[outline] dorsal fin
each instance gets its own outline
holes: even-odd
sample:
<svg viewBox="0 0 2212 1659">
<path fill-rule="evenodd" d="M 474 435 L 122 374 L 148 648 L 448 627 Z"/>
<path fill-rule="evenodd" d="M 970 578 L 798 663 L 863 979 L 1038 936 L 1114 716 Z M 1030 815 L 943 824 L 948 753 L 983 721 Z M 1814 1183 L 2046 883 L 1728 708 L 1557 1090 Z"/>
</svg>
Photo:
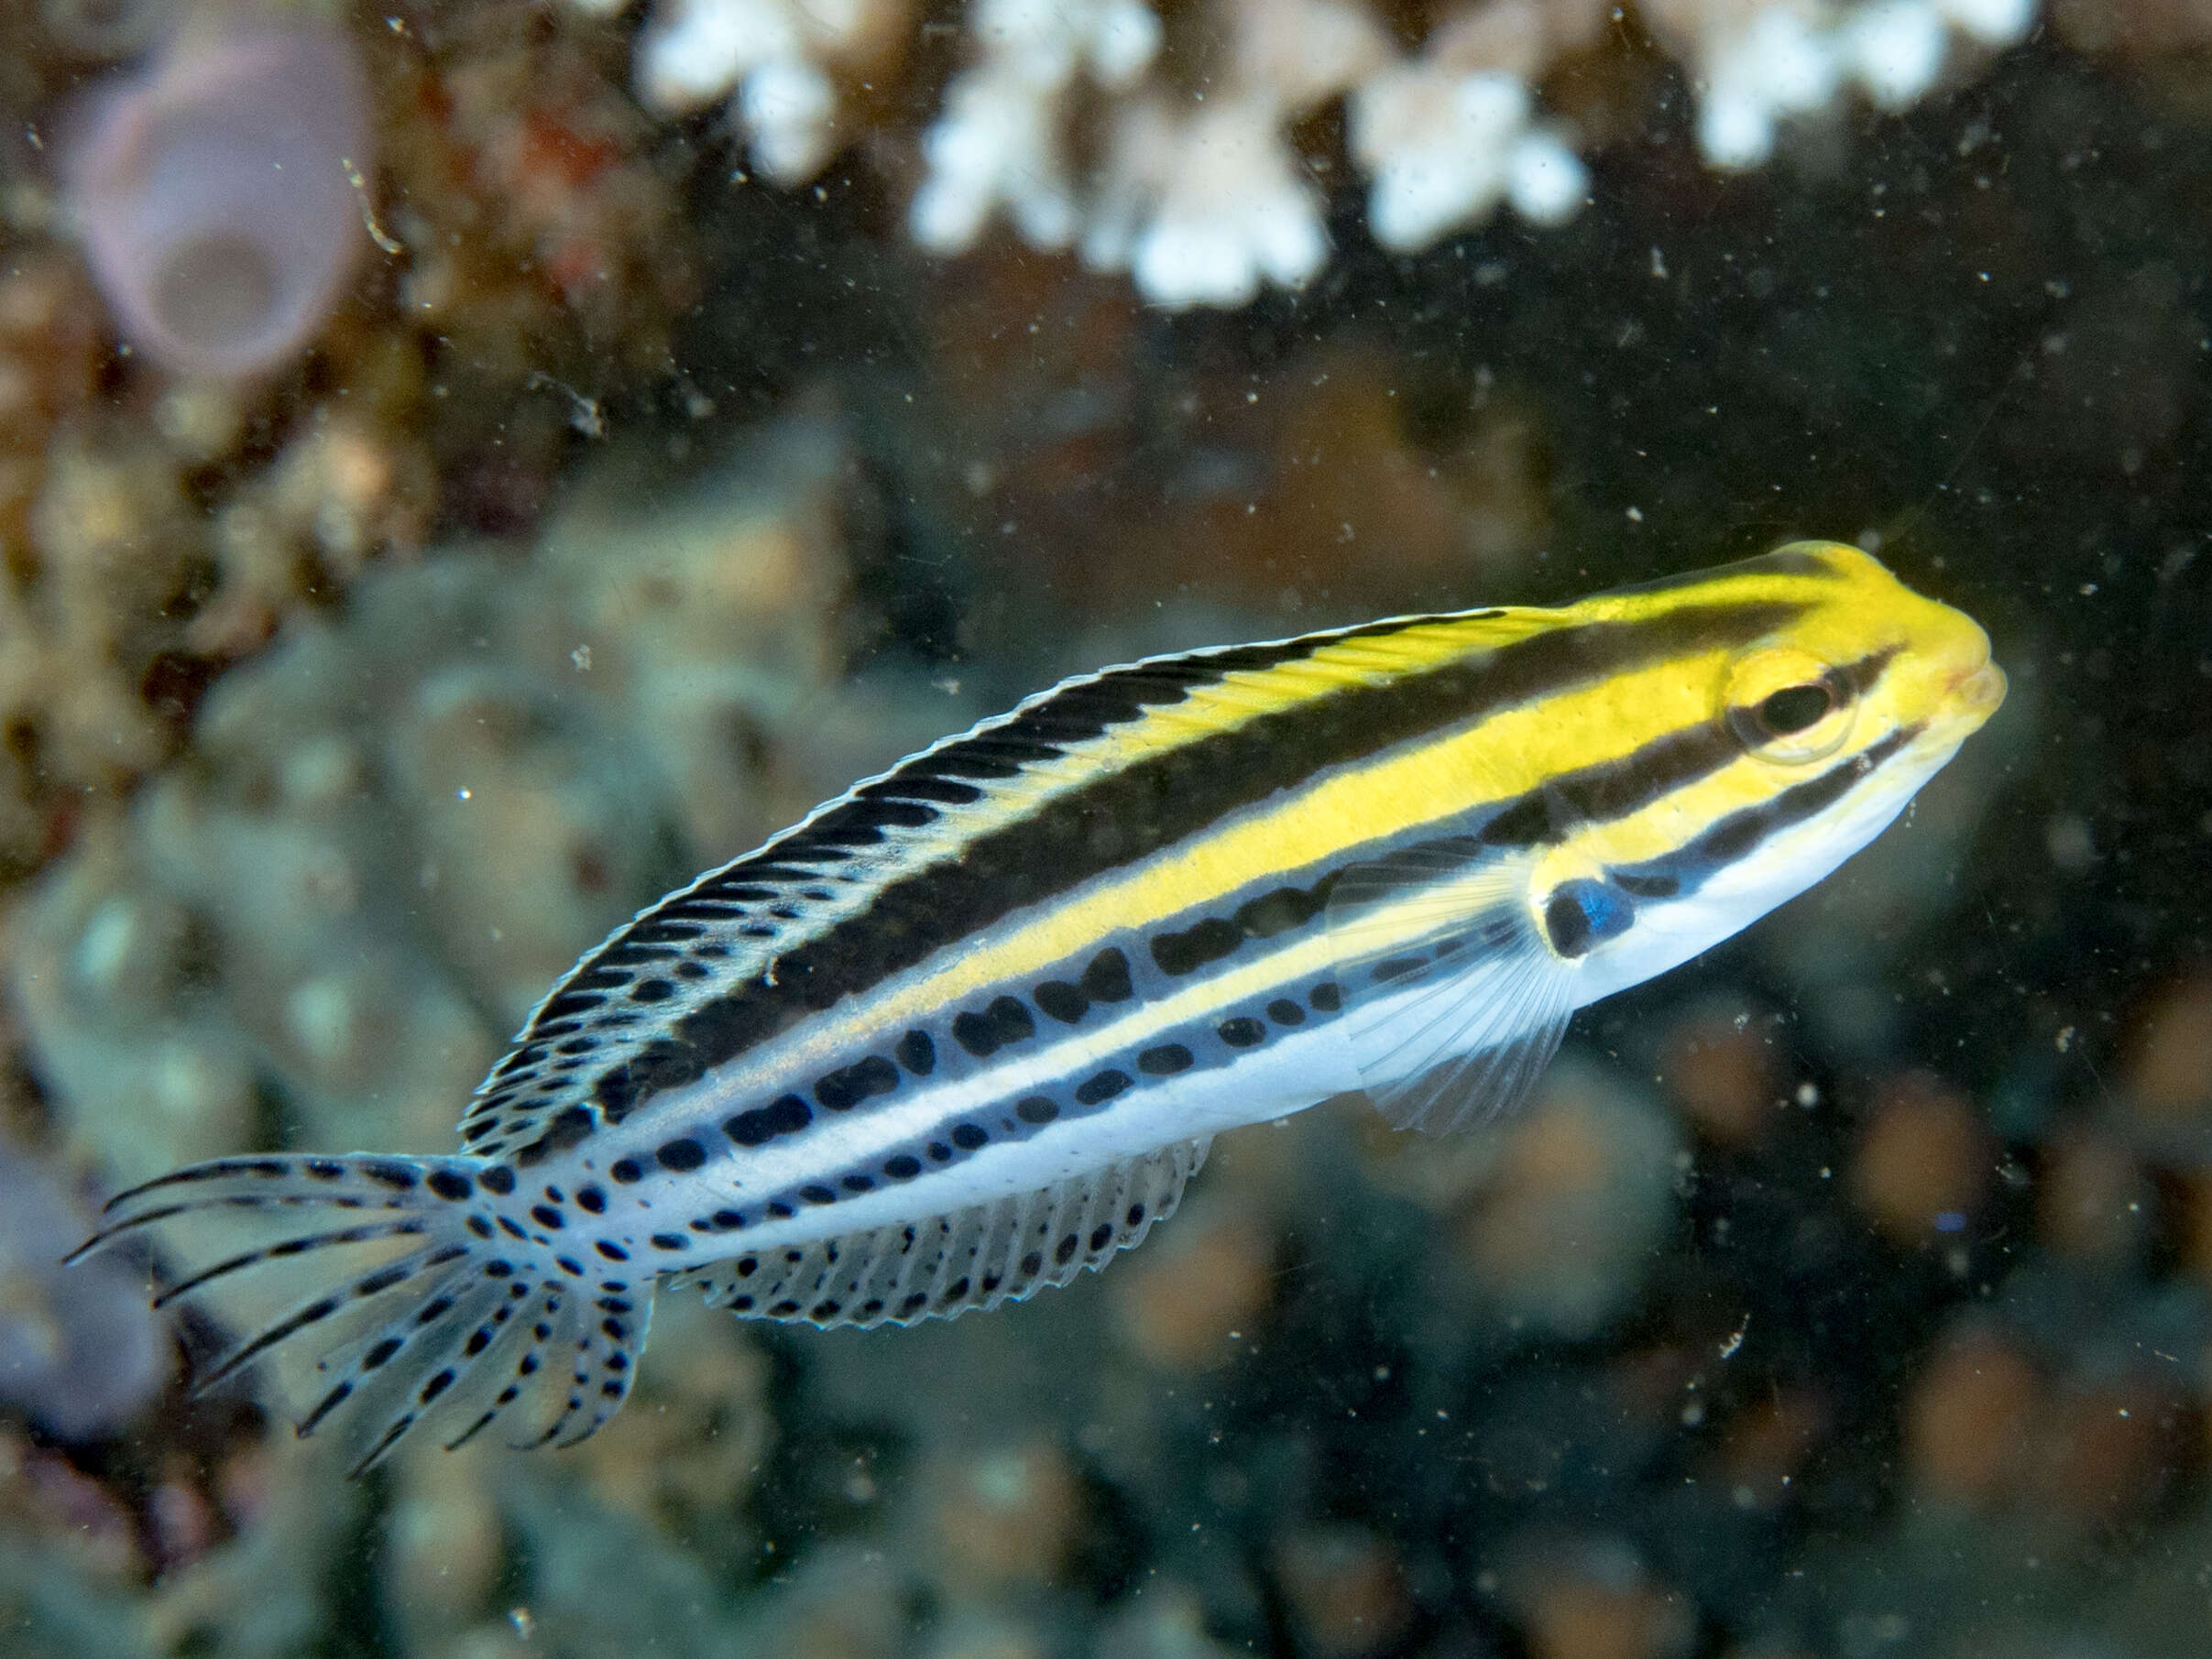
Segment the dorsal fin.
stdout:
<svg viewBox="0 0 2212 1659">
<path fill-rule="evenodd" d="M 1209 1142 L 1185 1141 L 1081 1177 L 912 1224 L 882 1227 L 790 1248 L 751 1253 L 677 1279 L 703 1288 L 710 1304 L 750 1316 L 833 1326 L 905 1325 L 1022 1299 L 1045 1285 L 1060 1285 L 1141 1241 L 1151 1227 L 1175 1211 L 1188 1180 L 1203 1162 Z"/>
<path fill-rule="evenodd" d="M 851 789 L 761 847 L 663 899 L 585 958 L 529 1017 L 515 1047 L 472 1097 L 460 1127 L 471 1151 L 492 1154 L 564 1150 L 626 1115 L 649 1094 L 682 1084 L 851 989 L 856 963 L 885 975 L 992 917 L 1054 893 L 1070 879 L 1070 855 L 1102 820 L 1122 833 L 1112 860 L 1134 859 L 1276 784 L 1267 762 L 1313 768 L 1374 741 L 1372 722 L 1350 716 L 1289 743 L 1275 722 L 1338 692 L 1372 690 L 1483 645 L 1528 634 L 1533 612 L 1483 612 L 1458 617 L 1406 617 L 1271 644 L 1227 647 L 1155 659 L 1072 679 Z"/>
</svg>

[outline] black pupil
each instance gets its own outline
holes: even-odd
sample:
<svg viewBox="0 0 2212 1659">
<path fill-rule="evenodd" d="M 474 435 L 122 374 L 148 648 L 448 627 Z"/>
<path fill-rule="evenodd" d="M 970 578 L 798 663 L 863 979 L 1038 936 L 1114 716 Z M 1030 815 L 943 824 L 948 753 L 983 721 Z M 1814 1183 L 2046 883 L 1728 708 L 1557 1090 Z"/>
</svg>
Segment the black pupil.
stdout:
<svg viewBox="0 0 2212 1659">
<path fill-rule="evenodd" d="M 1771 693 L 1758 706 L 1761 726 L 1771 735 L 1783 736 L 1801 731 L 1814 725 L 1828 713 L 1833 702 L 1827 687 L 1814 683 L 1788 687 Z"/>
</svg>

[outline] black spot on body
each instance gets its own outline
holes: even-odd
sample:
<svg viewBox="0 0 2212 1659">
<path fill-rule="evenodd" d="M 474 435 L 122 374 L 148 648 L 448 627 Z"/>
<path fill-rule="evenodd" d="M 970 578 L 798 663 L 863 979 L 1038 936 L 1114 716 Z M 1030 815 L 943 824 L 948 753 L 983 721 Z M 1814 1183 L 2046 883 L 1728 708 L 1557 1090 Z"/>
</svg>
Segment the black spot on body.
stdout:
<svg viewBox="0 0 2212 1659">
<path fill-rule="evenodd" d="M 575 1198 L 579 1207 L 591 1214 L 604 1213 L 606 1203 L 603 1192 L 596 1186 L 586 1185 L 578 1189 Z"/>
<path fill-rule="evenodd" d="M 1136 1064 L 1140 1071 L 1152 1075 L 1171 1075 L 1189 1068 L 1194 1063 L 1194 1055 L 1187 1046 L 1179 1043 L 1168 1043 L 1146 1049 L 1138 1054 Z"/>
<path fill-rule="evenodd" d="M 936 1062 L 935 1045 L 927 1031 L 911 1029 L 900 1038 L 894 1051 L 898 1064 L 914 1076 L 926 1076 L 933 1071 Z"/>
<path fill-rule="evenodd" d="M 624 1158 L 615 1162 L 609 1168 L 608 1173 L 610 1178 L 619 1184 L 628 1184 L 636 1183 L 642 1179 L 644 1172 L 641 1165 L 632 1159 Z"/>
<path fill-rule="evenodd" d="M 1319 1012 L 1330 1015 L 1340 1011 L 1341 1005 L 1341 991 L 1333 982 L 1325 982 L 1315 987 L 1308 995 L 1309 1005 Z"/>
<path fill-rule="evenodd" d="M 561 1230 L 564 1226 L 564 1217 L 561 1211 L 549 1206 L 541 1204 L 531 1207 L 531 1216 L 539 1225 L 550 1230 Z"/>
<path fill-rule="evenodd" d="M 1544 928 L 1555 952 L 1569 959 L 1582 956 L 1598 944 L 1624 933 L 1634 922 L 1635 904 L 1624 892 L 1607 883 L 1577 877 L 1560 883 L 1544 905 Z"/>
<path fill-rule="evenodd" d="M 1266 1007 L 1267 1017 L 1277 1024 L 1287 1027 L 1295 1027 L 1302 1024 L 1305 1019 L 1305 1010 L 1295 1001 L 1286 998 L 1273 999 Z"/>
<path fill-rule="evenodd" d="M 812 1109 L 797 1095 L 786 1095 L 766 1106 L 738 1114 L 724 1122 L 723 1132 L 738 1145 L 756 1148 L 782 1135 L 798 1131 L 812 1121 Z"/>
<path fill-rule="evenodd" d="M 1271 938 L 1308 924 L 1322 911 L 1335 879 L 1330 876 L 1310 889 L 1281 888 L 1244 904 L 1234 912 L 1233 921 L 1244 934 L 1253 938 Z"/>
<path fill-rule="evenodd" d="M 515 1175 L 511 1170 L 502 1165 L 494 1165 L 483 1171 L 477 1178 L 479 1184 L 486 1190 L 502 1197 L 511 1193 L 515 1185 Z"/>
<path fill-rule="evenodd" d="M 983 1011 L 966 1011 L 955 1017 L 950 1027 L 956 1042 L 976 1058 L 987 1058 L 1003 1045 L 1033 1037 L 1035 1028 L 1034 1021 L 1024 1005 L 1008 995 L 995 998 Z"/>
<path fill-rule="evenodd" d="M 1045 981 L 1035 987 L 1033 995 L 1036 1006 L 1048 1016 L 1062 1023 L 1071 1025 L 1078 1023 L 1088 1010 L 1090 999 L 1078 986 L 1064 980 Z"/>
<path fill-rule="evenodd" d="M 1129 1000 L 1135 994 L 1126 955 L 1117 947 L 1111 947 L 1098 954 L 1086 967 L 1080 978 L 1080 989 L 1090 1000 L 1109 1003 Z"/>
<path fill-rule="evenodd" d="M 1239 1015 L 1223 1021 L 1217 1028 L 1217 1033 L 1224 1043 L 1236 1048 L 1250 1048 L 1265 1041 L 1265 1028 L 1259 1020 Z"/>
<path fill-rule="evenodd" d="M 870 1056 L 822 1077 L 814 1085 L 816 1100 L 827 1109 L 845 1111 L 871 1097 L 893 1091 L 898 1086 L 899 1074 L 893 1063 L 881 1056 Z"/>
<path fill-rule="evenodd" d="M 886 1161 L 883 1166 L 885 1173 L 892 1178 L 899 1180 L 911 1180 L 921 1173 L 921 1162 L 910 1154 L 899 1154 Z"/>
<path fill-rule="evenodd" d="M 1023 1099 L 1014 1106 L 1015 1116 L 1024 1123 L 1038 1126 L 1052 1122 L 1058 1115 L 1058 1106 L 1047 1097 L 1033 1096 Z"/>
<path fill-rule="evenodd" d="M 989 1139 L 988 1131 L 974 1123 L 960 1123 L 950 1131 L 950 1139 L 954 1145 L 964 1151 L 975 1151 L 985 1145 Z"/>
<path fill-rule="evenodd" d="M 672 1172 L 682 1173 L 696 1170 L 705 1162 L 705 1151 L 697 1141 L 687 1138 L 680 1138 L 664 1143 L 655 1150 L 655 1160 L 663 1168 Z"/>
<path fill-rule="evenodd" d="M 1075 1089 L 1074 1097 L 1079 1104 L 1087 1107 L 1099 1105 L 1113 1098 L 1131 1086 L 1133 1080 L 1127 1074 L 1115 1068 L 1107 1068 L 1087 1079 Z"/>
<path fill-rule="evenodd" d="M 1163 972 L 1172 977 L 1180 977 L 1232 954 L 1243 941 L 1243 930 L 1233 922 L 1223 918 L 1208 918 L 1181 932 L 1162 933 L 1151 940 L 1150 948 L 1154 960 Z"/>
<path fill-rule="evenodd" d="M 582 1143 L 594 1133 L 596 1126 L 590 1110 L 581 1106 L 570 1106 L 555 1115 L 548 1125 L 547 1137 L 556 1151 L 565 1151 Z"/>
</svg>

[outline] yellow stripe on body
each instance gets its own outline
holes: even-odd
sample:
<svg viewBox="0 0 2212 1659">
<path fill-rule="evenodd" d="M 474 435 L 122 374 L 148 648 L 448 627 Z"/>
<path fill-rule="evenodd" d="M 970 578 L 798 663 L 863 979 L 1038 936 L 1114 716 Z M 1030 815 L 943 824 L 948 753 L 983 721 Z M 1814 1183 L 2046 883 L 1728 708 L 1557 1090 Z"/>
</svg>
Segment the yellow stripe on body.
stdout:
<svg viewBox="0 0 2212 1659">
<path fill-rule="evenodd" d="M 1060 897 L 967 941 L 935 966 L 820 1017 L 807 1046 L 827 1054 L 1015 980 L 1046 973 L 1123 930 L 1144 930 L 1273 876 L 1351 858 L 1366 844 L 1517 797 L 1563 773 L 1625 757 L 1661 736 L 1712 718 L 1714 689 L 1731 652 L 1714 650 L 1670 660 L 1517 706 L 1320 778 L 1141 863 L 1121 869 L 1079 895 Z M 1668 834 L 1668 801 L 1637 814 L 1641 835 Z M 1702 815 L 1673 831 L 1683 840 L 1711 821 Z"/>
<path fill-rule="evenodd" d="M 1270 669 L 1232 671 L 1218 682 L 1194 686 L 1185 701 L 1154 709 L 1056 759 L 1036 762 L 992 790 L 988 813 L 963 822 L 963 833 L 973 837 L 1025 816 L 1062 792 L 1273 714 L 1296 708 L 1353 685 L 1380 685 L 1414 677 L 1544 632 L 1598 622 L 1636 624 L 1696 606 L 1807 603 L 1844 574 L 1809 575 L 1753 571 L 1719 573 L 1712 580 L 1648 594 L 1624 593 L 1593 597 L 1564 607 L 1505 607 L 1408 620 L 1396 631 L 1381 635 L 1366 631 L 1323 645 L 1307 657 Z M 1704 665 L 1710 678 L 1689 673 L 1670 702 L 1680 709 L 1710 693 L 1725 654 L 1711 653 L 1685 660 Z M 1568 746 L 1551 745 L 1543 751 L 1547 763 L 1522 771 L 1548 774 L 1613 757 L 1593 750 L 1582 760 L 1561 754 Z M 1651 674 L 1623 677 L 1608 716 L 1626 713 L 1648 689 Z M 1474 797 L 1476 805 L 1514 791 Z M 1606 687 L 1593 686 L 1593 699 L 1603 699 Z M 1653 675 L 1678 665 L 1655 665 Z"/>
</svg>

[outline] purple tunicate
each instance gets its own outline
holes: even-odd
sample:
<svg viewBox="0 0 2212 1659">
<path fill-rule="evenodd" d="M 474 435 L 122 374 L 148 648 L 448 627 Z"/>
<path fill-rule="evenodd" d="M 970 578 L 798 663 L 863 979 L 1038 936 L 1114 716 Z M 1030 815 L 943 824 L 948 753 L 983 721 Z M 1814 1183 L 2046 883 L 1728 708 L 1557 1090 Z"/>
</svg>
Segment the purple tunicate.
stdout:
<svg viewBox="0 0 2212 1659">
<path fill-rule="evenodd" d="M 65 182 L 96 281 L 133 346 L 171 369 L 224 377 L 246 377 L 293 356 L 323 324 L 367 238 L 355 182 L 369 167 L 366 83 L 350 39 L 329 27 L 257 24 L 181 34 L 146 71 L 117 77 L 83 106 L 66 154 Z"/>
</svg>

